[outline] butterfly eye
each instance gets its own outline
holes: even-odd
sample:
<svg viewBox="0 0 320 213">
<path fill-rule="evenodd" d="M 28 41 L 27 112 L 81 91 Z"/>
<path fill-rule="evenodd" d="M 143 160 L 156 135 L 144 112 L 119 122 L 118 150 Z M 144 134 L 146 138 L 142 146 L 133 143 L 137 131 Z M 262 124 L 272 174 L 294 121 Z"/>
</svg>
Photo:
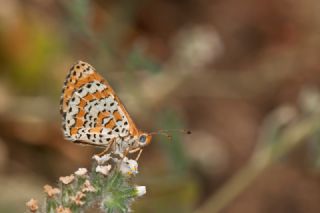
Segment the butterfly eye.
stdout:
<svg viewBox="0 0 320 213">
<path fill-rule="evenodd" d="M 141 135 L 139 138 L 139 142 L 141 143 L 145 143 L 146 141 L 146 136 L 145 135 Z"/>
</svg>

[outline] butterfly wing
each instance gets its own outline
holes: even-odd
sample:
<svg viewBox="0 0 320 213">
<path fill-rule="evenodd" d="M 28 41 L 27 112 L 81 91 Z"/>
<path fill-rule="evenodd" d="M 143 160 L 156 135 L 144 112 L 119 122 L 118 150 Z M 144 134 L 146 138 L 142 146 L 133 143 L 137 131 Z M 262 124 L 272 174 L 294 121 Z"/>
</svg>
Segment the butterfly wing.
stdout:
<svg viewBox="0 0 320 213">
<path fill-rule="evenodd" d="M 87 144 L 107 146 L 113 139 L 130 135 L 135 135 L 138 131 L 135 125 L 119 99 L 111 87 L 95 70 L 92 66 L 85 62 L 79 61 L 71 68 L 64 84 L 62 97 L 61 98 L 61 113 L 63 122 L 62 123 L 65 137 L 70 140 L 75 142 L 79 142 Z"/>
</svg>

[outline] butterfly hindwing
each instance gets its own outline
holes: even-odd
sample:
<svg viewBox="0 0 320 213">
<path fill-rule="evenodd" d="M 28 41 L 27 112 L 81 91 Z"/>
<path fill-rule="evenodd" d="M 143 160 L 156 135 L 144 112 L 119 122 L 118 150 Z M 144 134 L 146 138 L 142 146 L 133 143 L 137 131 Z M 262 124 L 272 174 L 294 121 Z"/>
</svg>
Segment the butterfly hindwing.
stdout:
<svg viewBox="0 0 320 213">
<path fill-rule="evenodd" d="M 73 141 L 80 141 L 84 143 L 96 145 L 103 145 L 107 146 L 114 138 L 127 136 L 129 134 L 133 134 L 136 130 L 135 126 L 119 99 L 115 94 L 111 87 L 95 70 L 92 66 L 87 63 L 79 61 L 70 70 L 65 82 L 61 99 L 61 112 L 62 116 L 64 133 L 66 138 Z"/>
</svg>

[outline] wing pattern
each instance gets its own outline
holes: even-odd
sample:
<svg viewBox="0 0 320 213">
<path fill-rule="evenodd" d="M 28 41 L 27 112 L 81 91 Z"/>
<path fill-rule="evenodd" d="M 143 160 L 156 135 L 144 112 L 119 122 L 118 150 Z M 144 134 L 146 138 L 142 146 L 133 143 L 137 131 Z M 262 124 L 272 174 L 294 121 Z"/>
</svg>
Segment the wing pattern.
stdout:
<svg viewBox="0 0 320 213">
<path fill-rule="evenodd" d="M 135 125 L 132 121 L 119 99 L 115 94 L 111 87 L 95 70 L 92 66 L 85 62 L 79 61 L 71 68 L 64 84 L 61 99 L 61 107 L 60 111 L 62 116 L 62 124 L 65 137 L 69 140 L 82 143 L 103 146 L 107 146 L 111 140 L 134 134 L 137 132 Z"/>
</svg>

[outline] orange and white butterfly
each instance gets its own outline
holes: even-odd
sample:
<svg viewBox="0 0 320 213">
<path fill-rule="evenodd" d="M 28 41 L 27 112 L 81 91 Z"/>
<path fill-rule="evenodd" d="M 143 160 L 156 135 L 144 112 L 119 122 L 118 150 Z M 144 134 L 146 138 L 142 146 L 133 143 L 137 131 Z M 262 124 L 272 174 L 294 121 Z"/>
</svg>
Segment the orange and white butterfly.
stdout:
<svg viewBox="0 0 320 213">
<path fill-rule="evenodd" d="M 65 138 L 75 143 L 87 144 L 96 146 L 105 147 L 105 152 L 111 149 L 113 152 L 122 154 L 140 151 L 138 158 L 140 155 L 143 147 L 147 145 L 151 142 L 152 134 L 144 132 L 138 129 L 134 123 L 123 105 L 109 84 L 96 71 L 92 66 L 85 62 L 78 61 L 70 70 L 65 80 L 61 98 L 61 106 L 62 124 Z"/>
</svg>

